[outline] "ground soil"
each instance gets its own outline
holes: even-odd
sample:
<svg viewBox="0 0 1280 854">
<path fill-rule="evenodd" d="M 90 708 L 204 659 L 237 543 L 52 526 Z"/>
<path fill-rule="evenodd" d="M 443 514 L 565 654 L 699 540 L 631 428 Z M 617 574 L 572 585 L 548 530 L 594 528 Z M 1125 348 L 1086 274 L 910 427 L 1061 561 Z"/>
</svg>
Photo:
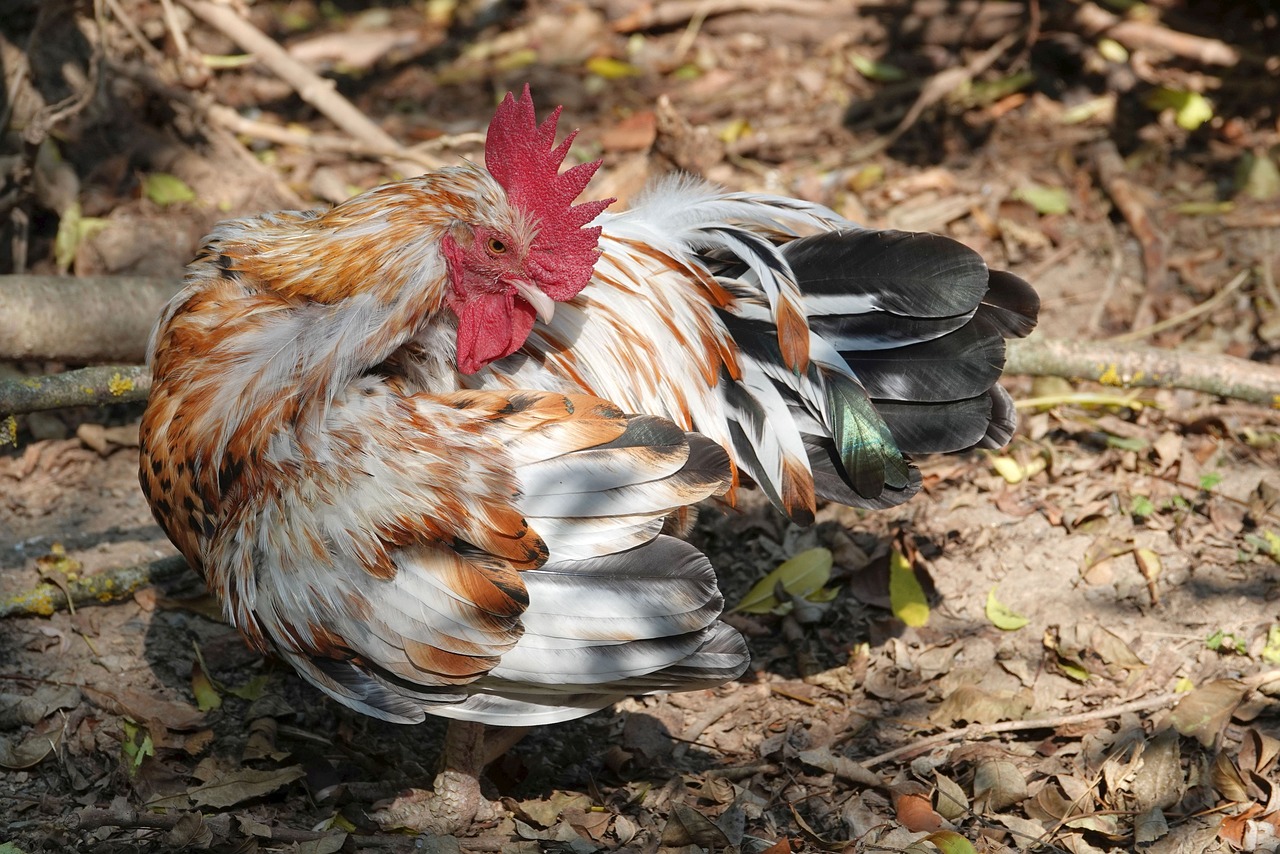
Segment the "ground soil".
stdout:
<svg viewBox="0 0 1280 854">
<path fill-rule="evenodd" d="M 833 551 L 832 596 L 729 619 L 749 637 L 755 660 L 747 676 L 716 691 L 632 700 L 578 722 L 535 730 L 491 767 L 486 785 L 499 813 L 460 841 L 381 833 L 367 815 L 376 801 L 433 778 L 443 727 L 383 725 L 330 703 L 283 666 L 248 652 L 189 573 L 110 604 L 0 620 L 0 852 L 182 850 L 830 850 L 1127 851 L 1275 850 L 1280 716 L 1272 670 L 1280 661 L 1280 430 L 1275 411 L 1173 390 L 1134 393 L 1009 377 L 1014 397 L 1048 399 L 1025 409 L 1019 435 L 1006 451 L 921 460 L 925 491 L 904 507 L 873 514 L 826 506 L 812 530 L 790 527 L 759 499 L 703 513 L 693 537 L 715 563 L 730 605 L 786 559 L 816 546 Z M 403 142 L 436 141 L 438 158 L 473 157 L 496 94 L 530 82 L 540 105 L 561 104 L 585 155 L 606 160 L 591 194 L 626 197 L 673 163 L 735 188 L 770 189 L 823 202 L 868 225 L 945 232 L 1033 282 L 1043 297 L 1040 335 L 1101 340 L 1189 310 L 1245 270 L 1249 281 L 1215 308 L 1151 337 L 1152 344 L 1276 363 L 1280 336 L 1278 184 L 1256 161 L 1277 165 L 1280 27 L 1273 4 L 1153 3 L 1152 28 L 1219 39 L 1238 55 L 1230 66 L 1163 49 L 1101 42 L 1068 4 L 882 2 L 858 9 L 839 3 L 648 4 L 627 0 L 396 4 L 290 2 L 254 4 L 248 16 Z M 254 119 L 334 135 L 333 127 L 260 64 L 226 61 L 213 71 L 195 59 L 243 53 L 222 33 L 160 3 L 128 0 L 99 13 L 68 4 L 60 17 L 25 3 L 0 32 L 13 114 L 30 120 L 91 84 L 94 92 L 41 141 L 58 156 L 24 198 L 25 231 L 6 226 L 0 264 L 51 273 L 62 220 L 55 178 L 106 228 L 85 231 L 67 261 L 73 273 L 176 275 L 218 218 L 289 204 L 325 204 L 395 176 L 381 160 L 231 136 L 195 102 L 225 104 Z M 135 406 L 38 414 L 20 419 L 17 446 L 0 451 L 0 602 L 61 573 L 90 574 L 173 554 L 136 485 Z M 1164 251 L 1167 267 L 1153 275 L 1136 232 L 1097 170 L 1097 150 L 1113 143 Z M 1152 92 L 1206 92 L 1213 118 L 1191 131 Z M 969 63 L 974 85 L 954 81 L 890 142 L 927 79 Z M 924 590 L 927 622 L 904 623 L 902 572 Z M 162 205 L 144 178 L 175 174 L 194 198 Z M 126 428 L 97 450 L 82 437 L 84 424 Z M 0 368 L 19 376 L 61 367 L 25 362 Z M 38 161 L 19 144 L 4 169 Z M 987 68 L 974 58 L 1009 35 Z M 1004 721 L 1042 721 L 1010 732 Z"/>
</svg>

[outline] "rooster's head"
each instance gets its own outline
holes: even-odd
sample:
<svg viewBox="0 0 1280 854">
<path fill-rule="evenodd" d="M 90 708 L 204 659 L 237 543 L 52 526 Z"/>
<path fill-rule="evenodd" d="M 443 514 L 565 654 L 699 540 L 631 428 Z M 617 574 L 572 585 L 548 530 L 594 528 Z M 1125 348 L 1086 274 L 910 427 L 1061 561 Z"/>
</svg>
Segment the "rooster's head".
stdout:
<svg viewBox="0 0 1280 854">
<path fill-rule="evenodd" d="M 613 199 L 572 204 L 600 166 L 599 160 L 558 172 L 577 132 L 555 145 L 559 107 L 539 125 L 527 85 L 519 101 L 509 92 L 495 114 L 486 138 L 485 159 L 487 170 L 505 192 L 516 219 L 514 227 L 500 229 L 480 224 L 446 238 L 443 248 L 449 265 L 450 289 L 446 301 L 458 318 L 457 365 L 463 373 L 471 373 L 519 348 L 528 337 L 536 316 L 548 322 L 557 302 L 571 299 L 588 284 L 598 255 L 597 246 L 601 228 L 587 226 Z"/>
</svg>

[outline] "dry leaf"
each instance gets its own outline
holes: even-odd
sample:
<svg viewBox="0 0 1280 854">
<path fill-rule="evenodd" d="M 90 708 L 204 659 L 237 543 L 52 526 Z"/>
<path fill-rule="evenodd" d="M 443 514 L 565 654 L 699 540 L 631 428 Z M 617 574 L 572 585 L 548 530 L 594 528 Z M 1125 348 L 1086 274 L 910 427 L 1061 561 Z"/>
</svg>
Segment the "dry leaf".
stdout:
<svg viewBox="0 0 1280 854">
<path fill-rule="evenodd" d="M 974 795 L 975 807 L 983 812 L 994 813 L 1025 800 L 1029 796 L 1024 776 L 1013 763 L 1005 760 L 986 760 L 979 762 L 975 770 L 974 783 Z"/>
<path fill-rule="evenodd" d="M 243 768 L 218 774 L 208 782 L 192 788 L 188 793 L 196 805 L 218 808 L 225 808 L 268 794 L 306 775 L 302 767 L 296 765 L 278 769 L 262 770 Z"/>
<path fill-rule="evenodd" d="M 591 808 L 592 802 L 587 795 L 556 791 L 548 797 L 523 801 L 515 805 L 516 813 L 531 823 L 543 828 L 549 828 L 558 822 L 565 811 L 571 809 L 585 810 Z"/>
<path fill-rule="evenodd" d="M 885 782 L 875 773 L 860 763 L 835 754 L 828 748 L 819 748 L 799 752 L 798 757 L 804 763 L 820 769 L 850 782 L 871 788 L 878 788 Z"/>
<path fill-rule="evenodd" d="M 936 808 L 940 815 L 951 821 L 956 821 L 963 817 L 969 812 L 970 806 L 968 798 L 962 787 L 949 777 L 935 770 L 936 796 Z"/>
<path fill-rule="evenodd" d="M 1170 828 L 1161 808 L 1151 806 L 1149 810 L 1136 816 L 1134 822 L 1134 840 L 1139 845 L 1148 845 L 1165 836 Z"/>
<path fill-rule="evenodd" d="M 1231 680 L 1217 680 L 1194 690 L 1181 699 L 1170 714 L 1169 721 L 1182 735 L 1193 736 L 1204 746 L 1211 746 L 1248 690 L 1238 682 Z"/>
<path fill-rule="evenodd" d="M 929 798 L 922 794 L 908 793 L 899 795 L 894 798 L 894 807 L 897 819 L 907 830 L 914 832 L 931 832 L 941 829 L 944 823 L 943 817 L 933 809 Z"/>
<path fill-rule="evenodd" d="M 1180 801 L 1186 789 L 1186 782 L 1181 765 L 1181 752 L 1178 733 L 1173 728 L 1166 728 L 1147 741 L 1142 752 L 1142 763 L 1134 775 L 1129 787 L 1135 796 L 1137 811 L 1142 812 L 1157 808 L 1162 809 L 1172 807 Z"/>
<path fill-rule="evenodd" d="M 729 840 L 721 829 L 702 814 L 681 804 L 676 804 L 661 836 L 660 844 L 664 846 L 679 846 L 694 845 L 715 850 L 723 850 L 730 847 Z"/>
</svg>

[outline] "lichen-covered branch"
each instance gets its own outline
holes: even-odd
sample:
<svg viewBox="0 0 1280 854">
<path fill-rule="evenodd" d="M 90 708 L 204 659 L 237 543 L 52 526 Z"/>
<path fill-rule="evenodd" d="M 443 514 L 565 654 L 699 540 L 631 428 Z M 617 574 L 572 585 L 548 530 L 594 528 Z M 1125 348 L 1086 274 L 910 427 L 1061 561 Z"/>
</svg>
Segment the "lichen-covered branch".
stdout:
<svg viewBox="0 0 1280 854">
<path fill-rule="evenodd" d="M 127 598 L 140 588 L 177 577 L 188 571 L 186 560 L 178 555 L 145 563 L 121 567 L 90 575 L 83 575 L 66 582 L 67 592 L 53 584 L 42 584 L 24 592 L 0 601 L 0 618 L 15 616 L 47 616 L 68 606 L 68 593 L 74 606 L 111 602 Z"/>
<path fill-rule="evenodd" d="M 56 374 L 0 381 L 0 420 L 12 414 L 82 406 L 91 406 L 147 400 L 152 379 L 148 368 L 139 366 L 101 366 L 68 371 Z"/>
<path fill-rule="evenodd" d="M 1030 339 L 1010 341 L 1007 346 L 1006 373 L 1085 380 L 1116 387 L 1169 388 L 1187 389 L 1280 409 L 1280 368 L 1221 354 L 1204 354 L 1180 350 L 1121 346 L 1104 342 L 1080 342 L 1034 336 Z"/>
</svg>

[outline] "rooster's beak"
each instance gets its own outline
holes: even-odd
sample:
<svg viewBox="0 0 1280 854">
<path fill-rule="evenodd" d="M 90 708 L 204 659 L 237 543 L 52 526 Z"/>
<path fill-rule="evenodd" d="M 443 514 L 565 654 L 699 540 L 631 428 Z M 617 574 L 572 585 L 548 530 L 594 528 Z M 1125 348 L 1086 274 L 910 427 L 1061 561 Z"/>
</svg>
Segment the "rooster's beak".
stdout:
<svg viewBox="0 0 1280 854">
<path fill-rule="evenodd" d="M 544 324 L 550 323 L 554 316 L 555 304 L 553 300 L 533 283 L 521 280 L 512 280 L 511 284 L 515 287 L 519 295 L 533 307 L 538 317 Z"/>
</svg>

